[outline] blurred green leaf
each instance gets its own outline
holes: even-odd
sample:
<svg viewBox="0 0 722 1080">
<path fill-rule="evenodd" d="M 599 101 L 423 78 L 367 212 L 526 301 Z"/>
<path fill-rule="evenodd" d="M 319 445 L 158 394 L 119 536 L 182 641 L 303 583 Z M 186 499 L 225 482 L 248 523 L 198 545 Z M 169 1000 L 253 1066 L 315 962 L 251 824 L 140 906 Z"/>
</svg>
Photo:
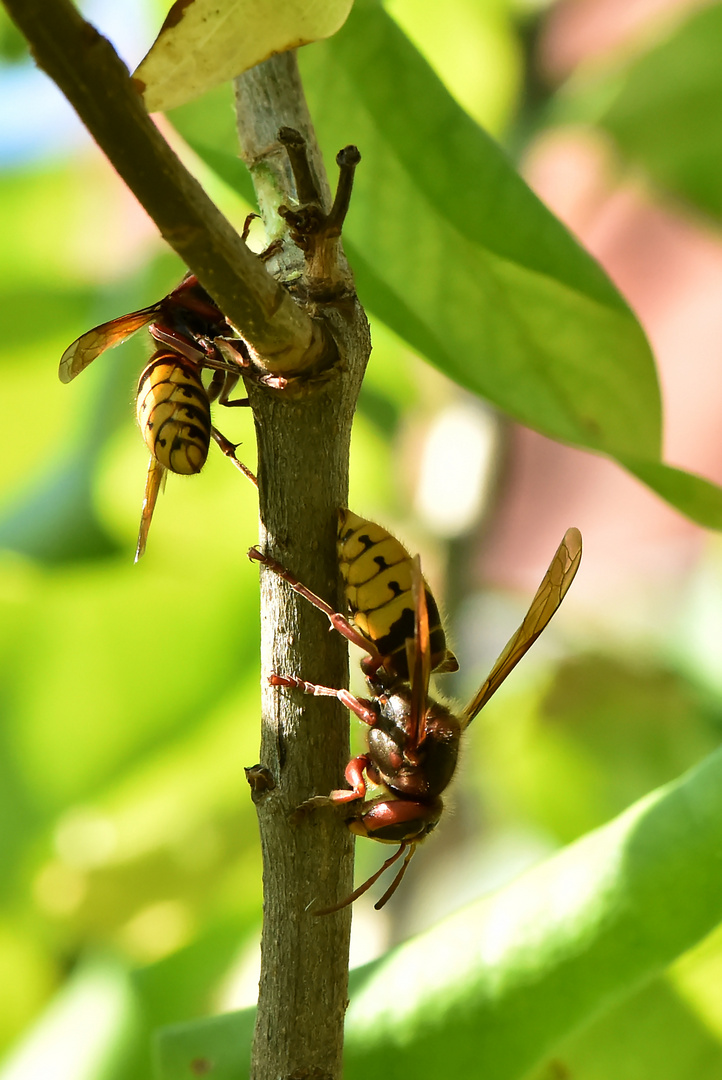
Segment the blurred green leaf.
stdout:
<svg viewBox="0 0 722 1080">
<path fill-rule="evenodd" d="M 250 1074 L 250 1048 L 255 1020 L 255 1010 L 249 1010 L 221 1015 L 198 1022 L 166 1028 L 159 1032 L 156 1042 L 156 1080 L 186 1080 L 195 1074 L 201 1076 L 212 1069 L 213 1080 L 247 1080 Z"/>
<path fill-rule="evenodd" d="M 60 288 L 56 285 L 37 282 L 25 285 L 14 285 L 10 282 L 0 284 L 0 335 L 4 362 L 11 364 L 17 363 L 16 349 L 20 346 L 27 347 L 37 343 L 36 348 L 43 350 L 48 339 L 56 340 L 65 337 L 71 341 L 77 326 L 82 326 L 92 318 L 93 303 L 97 298 L 97 291 L 84 286 Z M 55 357 L 50 354 L 47 358 L 49 369 Z"/>
<path fill-rule="evenodd" d="M 39 168 L 0 173 L 0 226 L 6 258 L 0 261 L 0 286 L 16 291 L 38 289 L 35 319 L 46 333 L 49 325 L 44 319 L 41 306 L 47 286 L 56 286 L 72 295 L 72 286 L 88 288 L 83 269 L 97 261 L 98 236 L 88 228 L 99 223 L 103 208 L 89 198 L 88 185 L 91 176 L 100 190 L 102 181 L 92 164 L 78 170 L 77 163 L 66 161 Z M 28 331 L 33 334 L 36 328 L 31 326 Z"/>
<path fill-rule="evenodd" d="M 644 1077 L 658 1080 L 718 1080 L 722 1072 L 722 1047 L 717 1037 L 665 978 L 658 978 L 594 1021 L 578 1035 L 564 1041 L 555 1048 L 549 1060 L 540 1069 L 536 1069 L 524 1080 L 639 1080 Z"/>
<path fill-rule="evenodd" d="M 49 564 L 108 557 L 119 553 L 119 546 L 98 519 L 92 494 L 92 470 L 85 451 L 81 450 L 38 478 L 34 485 L 27 485 L 22 493 L 6 507 L 0 521 L 0 546 Z"/>
<path fill-rule="evenodd" d="M 136 1057 L 139 1026 L 127 972 L 119 961 L 95 956 L 83 963 L 56 997 L 27 1036 L 0 1067 L 0 1080 L 39 1080 L 42 1076 L 59 1080 L 118 1080 L 127 1075 L 139 1076 L 137 1069 L 128 1073 L 127 1068 Z"/>
<path fill-rule="evenodd" d="M 719 730 L 710 723 L 709 701 L 677 673 L 648 658 L 582 654 L 563 661 L 539 700 L 533 689 L 510 694 L 498 701 L 469 746 L 487 814 L 518 827 L 520 823 L 566 844 L 606 821 L 652 789 L 675 778 L 719 745 Z"/>
<path fill-rule="evenodd" d="M 28 46 L 23 36 L 9 17 L 4 9 L 0 9 L 0 58 L 7 63 L 17 63 L 28 58 Z"/>
<path fill-rule="evenodd" d="M 696 522 L 710 529 L 722 530 L 722 489 L 707 479 L 696 474 L 660 462 L 633 460 L 621 460 L 627 470 L 653 490 L 669 503 Z"/>
<path fill-rule="evenodd" d="M 145 1021 L 151 1027 L 182 1023 L 209 1011 L 212 1005 L 211 996 L 217 989 L 221 976 L 227 972 L 238 952 L 239 944 L 250 931 L 248 920 L 234 918 L 212 924 L 204 929 L 190 945 L 165 958 L 134 973 L 133 980 Z"/>
<path fill-rule="evenodd" d="M 602 78 L 589 93 L 595 97 L 603 94 L 611 100 L 598 118 L 601 125 L 611 133 L 626 156 L 643 165 L 662 188 L 685 199 L 704 212 L 718 218 L 722 217 L 722 132 L 719 121 L 722 110 L 722 4 L 704 4 L 680 25 L 675 23 L 667 37 L 621 71 L 617 70 Z"/>
<path fill-rule="evenodd" d="M 232 93 L 230 84 L 224 84 L 195 100 L 170 111 L 168 117 L 189 145 L 223 180 L 252 206 L 257 205 L 254 187 L 248 170 L 238 155 L 238 137 Z"/>
<path fill-rule="evenodd" d="M 180 663 L 175 628 L 164 634 L 167 596 L 177 593 L 179 576 L 171 571 L 143 576 L 130 562 L 113 573 L 87 567 L 68 579 L 39 582 L 28 632 L 35 636 L 17 651 L 14 669 L 7 671 L 8 685 L 24 687 L 21 703 L 7 719 L 21 752 L 26 775 L 42 805 L 54 810 L 68 799 L 87 797 L 146 757 L 150 752 L 198 725 L 217 701 L 237 682 L 246 659 L 242 648 L 228 649 L 224 630 L 230 625 L 245 626 L 249 635 L 258 634 L 257 597 L 227 583 L 224 591 L 217 588 L 218 575 L 186 576 L 182 595 L 192 618 L 194 664 Z M 139 633 L 139 615 L 146 614 L 151 623 L 148 633 Z"/>
<path fill-rule="evenodd" d="M 112 359 L 116 362 L 99 365 L 97 376 L 85 380 L 85 389 L 92 385 L 92 391 L 85 396 L 85 408 L 78 409 L 74 398 L 67 396 L 66 403 L 77 418 L 71 430 L 69 444 L 60 455 L 55 446 L 51 466 L 46 458 L 42 458 L 42 471 L 34 478 L 24 478 L 24 485 L 19 493 L 9 499 L 0 514 L 0 546 L 49 565 L 78 562 L 117 555 L 122 549 L 100 518 L 95 493 L 95 482 L 100 457 L 119 427 L 130 419 L 129 394 L 129 360 L 141 367 L 138 342 L 134 340 Z M 137 515 L 139 520 L 142 494 L 142 480 L 139 474 Z M 43 415 L 38 406 L 35 418 L 42 431 L 45 427 Z M 73 303 L 66 314 L 78 317 L 78 305 Z M 94 321 L 86 310 L 81 325 Z M 34 369 L 28 373 L 31 379 L 38 376 Z M 81 298 L 71 294 L 76 302 Z"/>
<path fill-rule="evenodd" d="M 722 751 L 718 751 L 679 780 L 647 796 L 614 821 L 565 849 L 499 892 L 464 909 L 354 975 L 347 1029 L 345 1076 L 350 1080 L 370 1076 L 381 1060 L 388 1080 L 436 1080 L 440 1077 L 484 1075 L 489 1080 L 517 1080 L 583 1024 L 620 1003 L 713 929 L 722 917 Z M 198 1046 L 228 1074 L 238 1059 L 243 1020 L 237 1014 L 163 1034 L 164 1061 L 187 1062 L 191 1046 Z M 163 1080 L 183 1074 L 166 1069 Z"/>
</svg>

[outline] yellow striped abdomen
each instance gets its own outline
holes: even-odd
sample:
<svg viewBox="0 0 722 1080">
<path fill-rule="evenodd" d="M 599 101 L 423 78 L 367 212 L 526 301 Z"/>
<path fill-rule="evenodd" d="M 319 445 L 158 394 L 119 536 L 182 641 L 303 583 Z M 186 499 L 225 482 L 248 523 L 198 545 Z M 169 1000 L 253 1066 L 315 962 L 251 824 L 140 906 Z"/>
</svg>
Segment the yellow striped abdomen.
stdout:
<svg viewBox="0 0 722 1080">
<path fill-rule="evenodd" d="M 138 381 L 137 416 L 145 441 L 157 461 L 170 471 L 181 474 L 193 474 L 199 472 L 207 459 L 211 430 L 210 402 L 196 367 L 178 353 L 164 351 L 154 354 Z"/>
<path fill-rule="evenodd" d="M 401 679 L 409 679 L 406 640 L 415 636 L 415 613 L 412 592 L 412 559 L 403 545 L 380 526 L 343 509 L 339 511 L 337 552 L 351 618 L 358 631 L 372 643 L 384 658 L 384 668 Z M 448 649 L 437 605 L 428 585 L 424 581 L 429 622 L 432 671 L 455 671 L 459 667 L 455 657 Z"/>
</svg>

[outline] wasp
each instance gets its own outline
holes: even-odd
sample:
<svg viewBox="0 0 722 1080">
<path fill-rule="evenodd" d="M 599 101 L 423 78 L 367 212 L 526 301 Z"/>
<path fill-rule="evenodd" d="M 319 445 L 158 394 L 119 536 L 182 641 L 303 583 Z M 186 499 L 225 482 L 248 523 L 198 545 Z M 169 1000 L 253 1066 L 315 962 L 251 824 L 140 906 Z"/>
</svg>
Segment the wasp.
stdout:
<svg viewBox="0 0 722 1080">
<path fill-rule="evenodd" d="M 168 471 L 185 475 L 200 472 L 207 458 L 211 437 L 242 472 L 255 484 L 255 476 L 235 457 L 235 447 L 211 422 L 210 403 L 217 399 L 223 406 L 247 406 L 248 398 L 230 400 L 229 396 L 242 374 L 253 374 L 247 347 L 194 275 L 188 272 L 178 286 L 157 303 L 102 324 L 84 333 L 66 349 L 60 361 L 59 376 L 62 382 L 69 383 L 105 351 L 119 344 L 146 326 L 157 347 L 140 376 L 136 394 L 138 423 L 151 454 L 144 497 L 135 562 L 143 555 L 157 497 Z M 260 380 L 280 388 L 286 380 L 260 375 Z M 208 389 L 200 375 L 206 367 L 214 372 Z"/>
<path fill-rule="evenodd" d="M 362 895 L 405 853 L 404 860 L 389 888 L 375 906 L 380 910 L 398 888 L 418 844 L 436 828 L 443 810 L 442 794 L 455 774 L 461 736 L 547 625 L 565 597 L 580 564 L 582 547 L 581 535 L 575 527 L 566 532 L 518 630 L 509 640 L 485 681 L 463 711 L 455 712 L 429 695 L 430 674 L 459 670 L 456 658 L 448 648 L 436 602 L 422 575 L 419 557 L 412 557 L 400 542 L 379 525 L 340 509 L 337 548 L 349 613 L 347 618 L 309 590 L 278 562 L 253 547 L 248 556 L 268 567 L 329 618 L 332 627 L 367 653 L 360 663 L 369 689 L 369 698 L 356 698 L 350 691 L 312 684 L 295 675 L 271 674 L 269 683 L 318 696 L 335 696 L 368 727 L 368 750 L 350 761 L 344 772 L 349 787 L 308 799 L 298 811 L 326 804 L 347 806 L 353 811 L 346 823 L 353 833 L 385 843 L 399 844 L 398 849 L 377 871 L 345 899 L 313 914 L 326 915 L 345 907 Z M 368 783 L 384 788 L 383 794 L 366 799 Z"/>
</svg>

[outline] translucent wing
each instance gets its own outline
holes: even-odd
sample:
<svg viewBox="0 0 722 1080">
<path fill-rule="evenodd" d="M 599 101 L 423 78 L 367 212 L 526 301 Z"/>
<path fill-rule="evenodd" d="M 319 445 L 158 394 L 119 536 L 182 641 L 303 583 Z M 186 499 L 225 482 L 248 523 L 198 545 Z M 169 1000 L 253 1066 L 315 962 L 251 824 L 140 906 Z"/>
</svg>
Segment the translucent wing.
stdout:
<svg viewBox="0 0 722 1080">
<path fill-rule="evenodd" d="M 145 552 L 148 534 L 158 495 L 165 482 L 167 470 L 155 457 L 151 456 L 149 464 L 142 510 L 138 541 L 135 558 L 136 564 Z"/>
<path fill-rule="evenodd" d="M 158 312 L 159 304 L 134 312 L 102 324 L 88 331 L 71 344 L 64 352 L 59 365 L 59 378 L 64 383 L 70 382 L 102 353 L 106 350 L 120 344 L 144 326 L 150 323 Z"/>
<path fill-rule="evenodd" d="M 507 644 L 494 666 L 490 674 L 475 696 L 463 711 L 461 718 L 464 727 L 470 723 L 495 692 L 545 628 L 560 605 L 574 578 L 580 563 L 582 551 L 582 538 L 578 529 L 570 528 L 565 534 L 540 585 L 522 624 Z"/>
<path fill-rule="evenodd" d="M 408 665 L 411 682 L 411 707 L 410 711 L 407 753 L 423 741 L 424 735 L 423 718 L 425 714 L 431 669 L 431 654 L 428 613 L 424 583 L 421 571 L 419 555 L 411 559 L 412 573 L 412 594 L 415 612 L 415 625 L 414 638 L 406 641 Z"/>
</svg>

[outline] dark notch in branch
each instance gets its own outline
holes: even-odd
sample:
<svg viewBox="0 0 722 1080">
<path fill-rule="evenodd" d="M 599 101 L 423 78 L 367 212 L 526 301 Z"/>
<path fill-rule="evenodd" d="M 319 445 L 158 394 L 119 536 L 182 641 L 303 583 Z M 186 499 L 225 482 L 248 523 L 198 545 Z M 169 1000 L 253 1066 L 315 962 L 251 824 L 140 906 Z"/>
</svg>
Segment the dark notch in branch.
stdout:
<svg viewBox="0 0 722 1080">
<path fill-rule="evenodd" d="M 154 221 L 164 238 L 194 273 L 269 370 L 291 374 L 319 365 L 328 345 L 325 327 L 309 317 L 285 290 L 266 271 L 261 261 L 252 253 L 173 152 L 147 114 L 136 86 L 110 43 L 93 26 L 85 21 L 69 0 L 3 0 L 10 15 L 26 37 L 37 64 L 57 83 L 110 161 Z"/>
</svg>

